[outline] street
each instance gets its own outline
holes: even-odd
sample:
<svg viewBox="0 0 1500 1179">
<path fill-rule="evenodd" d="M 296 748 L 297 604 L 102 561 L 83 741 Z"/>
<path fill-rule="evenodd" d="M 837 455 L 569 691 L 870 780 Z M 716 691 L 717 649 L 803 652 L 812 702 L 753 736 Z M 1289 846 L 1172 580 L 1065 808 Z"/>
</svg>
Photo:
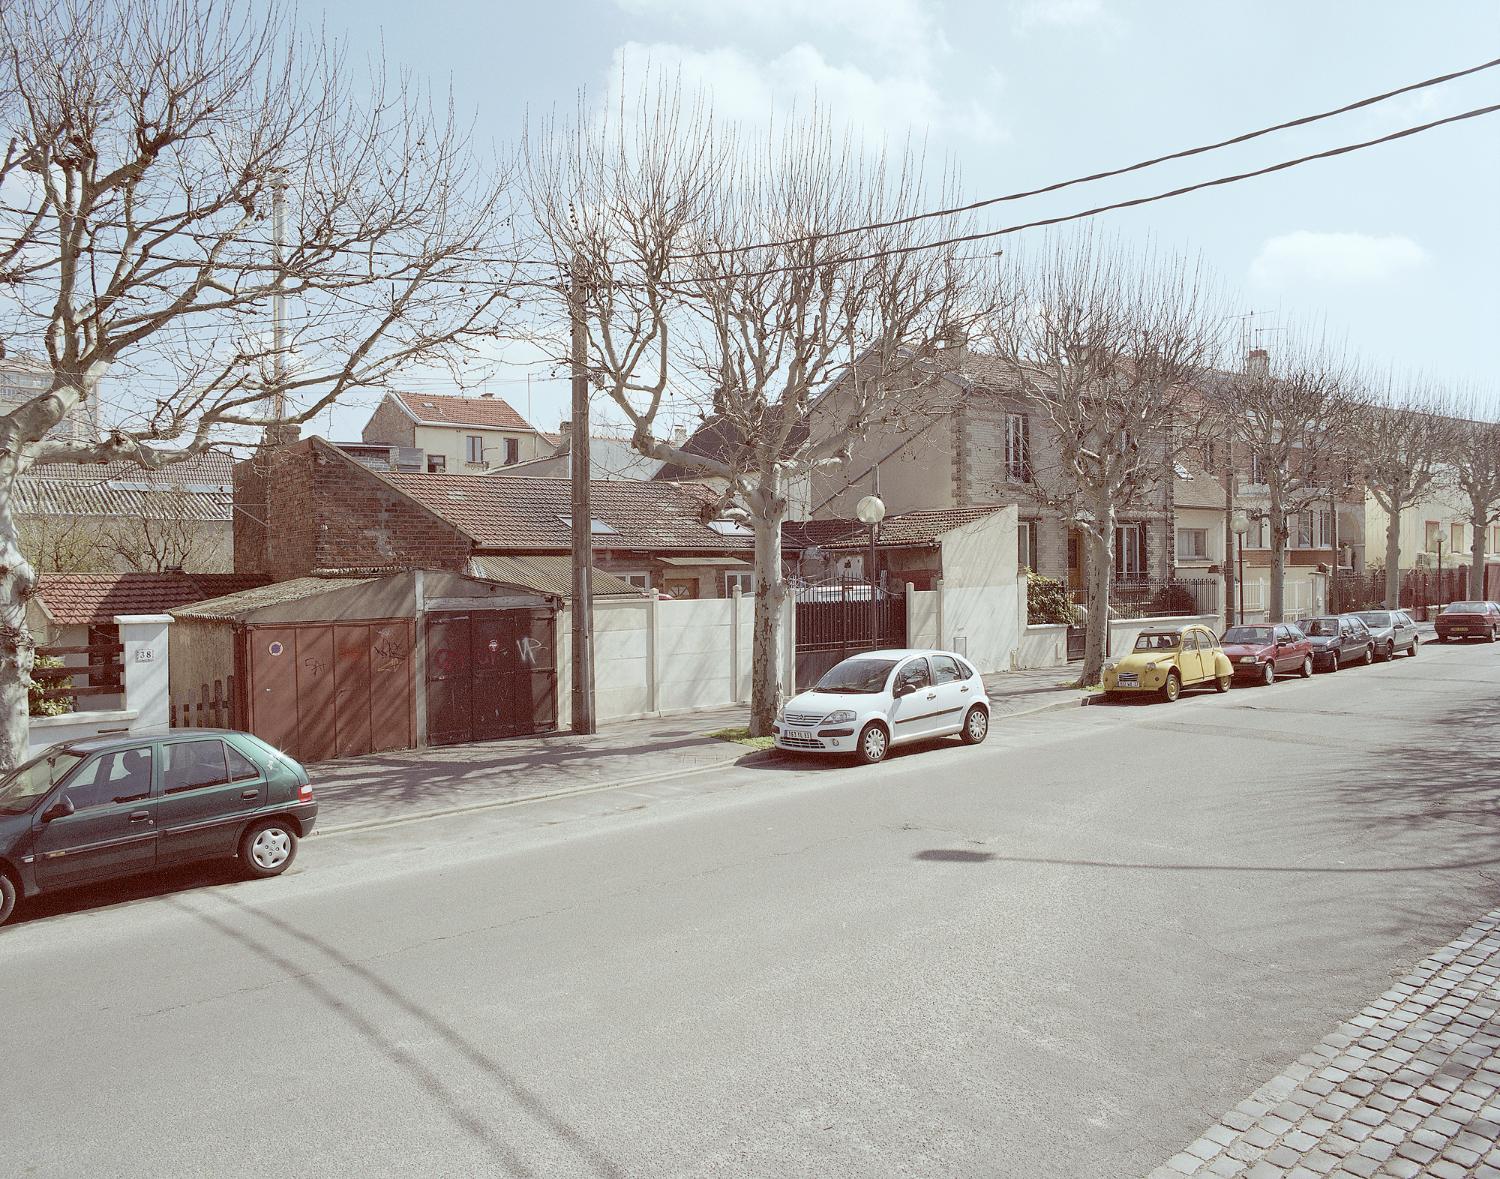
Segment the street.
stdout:
<svg viewBox="0 0 1500 1179">
<path fill-rule="evenodd" d="M 898 750 L 880 767 L 767 762 L 492 810 L 308 839 L 286 877 L 236 884 L 210 869 L 93 895 L 49 899 L 0 933 L 0 991 L 7 999 L 0 1049 L 9 1077 L 0 1123 L 7 1175 L 583 1175 L 1142 1177 L 1496 902 L 1500 648 L 1429 646 L 1415 659 L 1161 704 L 1074 708 L 997 723 L 984 746 Z"/>
</svg>

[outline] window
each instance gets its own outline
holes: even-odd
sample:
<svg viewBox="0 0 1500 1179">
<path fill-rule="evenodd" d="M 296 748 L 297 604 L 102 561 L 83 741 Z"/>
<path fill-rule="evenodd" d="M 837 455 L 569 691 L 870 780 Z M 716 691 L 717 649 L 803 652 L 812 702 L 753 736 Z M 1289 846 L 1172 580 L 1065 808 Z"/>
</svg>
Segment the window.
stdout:
<svg viewBox="0 0 1500 1179">
<path fill-rule="evenodd" d="M 147 799 L 151 792 L 152 770 L 152 756 L 150 748 L 133 748 L 99 755 L 84 764 L 77 776 L 68 786 L 67 797 L 79 811 L 91 807 L 128 803 Z"/>
<path fill-rule="evenodd" d="M 1331 510 L 1323 509 L 1317 512 L 1318 531 L 1317 544 L 1319 548 L 1333 548 L 1333 518 Z"/>
<path fill-rule="evenodd" d="M 1206 472 L 1214 474 L 1217 464 L 1217 456 L 1215 442 L 1210 439 L 1203 442 L 1200 455 L 1201 463 Z"/>
<path fill-rule="evenodd" d="M 732 597 L 737 588 L 743 596 L 753 595 L 755 591 L 755 579 L 753 573 L 741 572 L 727 572 L 725 576 L 725 593 L 727 597 Z"/>
<path fill-rule="evenodd" d="M 262 771 L 250 759 L 245 756 L 231 744 L 226 744 L 227 763 L 230 781 L 241 781 L 259 778 Z"/>
<path fill-rule="evenodd" d="M 1021 521 L 1018 526 L 1018 564 L 1022 568 L 1034 571 L 1037 569 L 1037 521 Z"/>
<path fill-rule="evenodd" d="M 482 436 L 470 435 L 465 438 L 466 448 L 465 454 L 467 464 L 482 464 L 484 460 L 484 441 Z"/>
<path fill-rule="evenodd" d="M 198 739 L 172 743 L 165 746 L 164 793 L 169 794 L 224 784 L 230 780 L 223 741 L 215 739 Z"/>
<path fill-rule="evenodd" d="M 1289 529 L 1292 547 L 1302 549 L 1311 548 L 1313 544 L 1314 526 L 1314 516 L 1312 510 L 1305 510 L 1296 514 L 1289 522 Z"/>
<path fill-rule="evenodd" d="M 504 438 L 504 465 L 511 465 L 516 464 L 519 460 L 519 440 L 515 438 Z"/>
<path fill-rule="evenodd" d="M 753 536 L 753 530 L 742 521 L 735 519 L 715 519 L 708 522 L 708 527 L 719 535 L 730 536 Z"/>
<path fill-rule="evenodd" d="M 1294 641 L 1293 637 L 1288 627 L 1284 625 L 1278 625 L 1275 629 L 1275 641 L 1283 643 L 1290 643 Z"/>
<path fill-rule="evenodd" d="M 1029 420 L 1025 414 L 1008 414 L 1006 418 L 1005 456 L 1007 478 L 1010 482 L 1023 483 L 1032 483 Z"/>
<path fill-rule="evenodd" d="M 1465 526 L 1461 523 L 1452 523 L 1450 527 L 1450 552 L 1456 554 L 1464 551 L 1466 547 L 1465 542 Z"/>
<path fill-rule="evenodd" d="M 896 680 L 896 686 L 911 684 L 918 688 L 929 687 L 932 681 L 926 658 L 917 658 L 903 666 Z"/>
<path fill-rule="evenodd" d="M 1114 540 L 1115 572 L 1116 578 L 1139 577 L 1144 575 L 1145 563 L 1143 525 L 1138 523 L 1116 525 Z"/>
<path fill-rule="evenodd" d="M 1265 485 L 1265 466 L 1259 454 L 1251 454 L 1250 459 L 1250 484 Z"/>
<path fill-rule="evenodd" d="M 446 469 L 446 456 L 442 455 L 429 455 L 427 458 L 427 473 L 445 473 Z"/>
<path fill-rule="evenodd" d="M 1425 522 L 1424 547 L 1426 552 L 1436 552 L 1441 534 L 1439 522 L 1430 520 Z"/>
<path fill-rule="evenodd" d="M 959 682 L 966 678 L 961 672 L 955 660 L 951 657 L 944 655 L 934 655 L 930 661 L 935 683 L 939 685 L 952 682 Z"/>
<path fill-rule="evenodd" d="M 649 590 L 651 586 L 651 576 L 649 572 L 629 572 L 615 574 L 621 579 L 642 590 Z"/>
<path fill-rule="evenodd" d="M 617 530 L 605 522 L 597 518 L 592 518 L 590 524 L 591 535 L 618 535 Z M 572 529 L 572 517 L 557 513 L 556 517 L 565 527 Z"/>
<path fill-rule="evenodd" d="M 1177 533 L 1177 556 L 1179 560 L 1208 559 L 1208 530 L 1196 528 L 1178 528 Z"/>
<path fill-rule="evenodd" d="M 1260 516 L 1251 518 L 1249 529 L 1246 534 L 1244 544 L 1246 548 L 1255 549 L 1268 549 L 1270 545 L 1270 521 L 1268 517 Z"/>
</svg>

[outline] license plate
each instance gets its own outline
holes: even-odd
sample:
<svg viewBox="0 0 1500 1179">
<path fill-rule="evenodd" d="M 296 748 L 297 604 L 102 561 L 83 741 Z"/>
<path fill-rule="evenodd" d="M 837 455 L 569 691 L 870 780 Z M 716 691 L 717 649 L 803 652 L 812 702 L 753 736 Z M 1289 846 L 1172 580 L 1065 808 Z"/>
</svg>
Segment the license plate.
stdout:
<svg viewBox="0 0 1500 1179">
<path fill-rule="evenodd" d="M 1467 627 L 1460 626 L 1456 626 L 1451 629 L 1456 633 L 1467 633 L 1468 629 Z"/>
<path fill-rule="evenodd" d="M 812 738 L 812 733 L 809 731 L 787 730 L 785 734 L 786 739 L 799 740 L 808 740 Z"/>
<path fill-rule="evenodd" d="M 1138 675 L 1134 673 L 1123 674 L 1118 677 L 1118 683 L 1121 685 L 1134 685 L 1138 684 Z"/>
</svg>

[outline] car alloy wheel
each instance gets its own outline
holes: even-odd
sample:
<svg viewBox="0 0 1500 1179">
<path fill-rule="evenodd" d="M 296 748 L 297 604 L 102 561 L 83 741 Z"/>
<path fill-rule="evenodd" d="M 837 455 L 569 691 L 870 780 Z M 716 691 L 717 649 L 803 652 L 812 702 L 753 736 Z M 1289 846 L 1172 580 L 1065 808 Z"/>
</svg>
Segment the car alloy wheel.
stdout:
<svg viewBox="0 0 1500 1179">
<path fill-rule="evenodd" d="M 962 740 L 964 744 L 975 745 L 983 742 L 987 735 L 989 720 L 986 710 L 978 706 L 973 706 L 966 717 L 962 733 Z"/>
<path fill-rule="evenodd" d="M 18 891 L 15 883 L 7 873 L 0 871 L 0 925 L 4 924 L 14 912 Z"/>
<path fill-rule="evenodd" d="M 1395 656 L 1395 650 L 1393 641 L 1388 641 L 1383 656 L 1383 661 L 1389 662 L 1393 660 Z"/>
<path fill-rule="evenodd" d="M 1372 664 L 1375 660 L 1373 645 L 1367 645 L 1364 652 L 1363 659 L 1364 665 L 1368 666 Z"/>
<path fill-rule="evenodd" d="M 1305 657 L 1300 669 L 1301 678 L 1310 678 L 1314 673 L 1314 661 L 1310 655 Z"/>
<path fill-rule="evenodd" d="M 1330 656 L 1327 670 L 1331 673 L 1340 671 L 1341 666 L 1339 656 L 1337 651 L 1333 651 Z"/>
<path fill-rule="evenodd" d="M 1497 631 L 1496 627 L 1492 626 L 1489 631 L 1487 641 L 1493 643 L 1497 641 L 1497 637 L 1500 637 L 1500 631 Z"/>
<path fill-rule="evenodd" d="M 1264 686 L 1269 686 L 1274 683 L 1276 676 L 1274 661 L 1268 660 L 1263 667 L 1261 680 Z"/>
<path fill-rule="evenodd" d="M 240 843 L 239 854 L 243 870 L 250 876 L 256 878 L 267 878 L 282 874 L 295 858 L 298 840 L 295 830 L 285 820 L 273 819 L 252 825 L 245 833 Z"/>
<path fill-rule="evenodd" d="M 1176 702 L 1181 694 L 1181 682 L 1178 674 L 1175 670 L 1169 673 L 1166 683 L 1162 690 L 1162 695 L 1167 702 Z"/>
<path fill-rule="evenodd" d="M 883 760 L 888 752 L 889 739 L 884 727 L 875 723 L 870 723 L 865 727 L 860 736 L 856 751 L 857 759 L 864 764 L 874 764 Z"/>
</svg>

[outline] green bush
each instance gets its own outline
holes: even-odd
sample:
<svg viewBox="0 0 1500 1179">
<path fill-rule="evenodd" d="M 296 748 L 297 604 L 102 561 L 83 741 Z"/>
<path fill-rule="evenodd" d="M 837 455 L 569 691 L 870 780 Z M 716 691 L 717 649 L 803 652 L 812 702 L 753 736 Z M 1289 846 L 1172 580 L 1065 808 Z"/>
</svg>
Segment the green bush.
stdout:
<svg viewBox="0 0 1500 1179">
<path fill-rule="evenodd" d="M 49 687 L 64 686 L 67 681 L 59 678 L 47 677 L 41 681 L 33 680 L 29 688 L 29 712 L 32 717 L 60 716 L 74 711 L 73 701 L 67 697 L 47 699 L 41 696 L 42 689 Z M 60 657 L 40 655 L 35 657 L 34 664 L 35 669 L 51 669 L 64 667 L 64 662 Z"/>
<path fill-rule="evenodd" d="M 1063 582 L 1027 570 L 1028 610 L 1028 625 L 1053 624 L 1073 625 L 1074 612 L 1068 588 Z"/>
</svg>

